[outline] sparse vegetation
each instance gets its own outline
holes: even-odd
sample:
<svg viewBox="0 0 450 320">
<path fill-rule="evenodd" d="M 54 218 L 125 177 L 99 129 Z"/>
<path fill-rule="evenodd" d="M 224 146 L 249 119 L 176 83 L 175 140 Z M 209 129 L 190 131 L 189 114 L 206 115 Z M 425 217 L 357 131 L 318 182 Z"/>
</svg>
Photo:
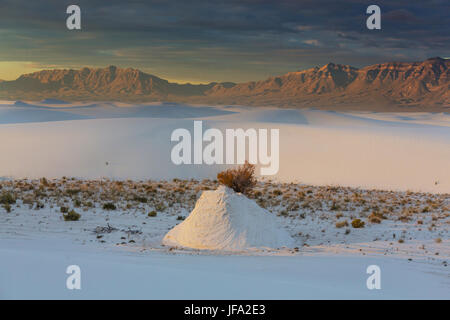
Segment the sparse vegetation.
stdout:
<svg viewBox="0 0 450 320">
<path fill-rule="evenodd" d="M 336 229 L 337 228 L 347 227 L 348 225 L 348 224 L 347 220 L 342 221 L 336 222 L 335 227 L 336 225 Z"/>
<path fill-rule="evenodd" d="M 78 221 L 80 218 L 82 216 L 73 210 L 72 210 L 68 212 L 68 213 L 63 215 L 64 220 L 67 221 Z"/>
<path fill-rule="evenodd" d="M 16 202 L 16 198 L 9 192 L 3 192 L 0 196 L 0 204 L 4 204 L 2 205 L 9 204 L 7 205 L 15 204 Z"/>
<path fill-rule="evenodd" d="M 2 205 L 4 206 L 3 207 L 7 213 L 10 213 L 12 209 L 10 204 L 6 203 Z"/>
<path fill-rule="evenodd" d="M 360 219 L 356 218 L 358 219 L 354 219 L 351 223 L 352 227 L 355 228 L 364 228 L 365 224 L 365 222 Z"/>
<path fill-rule="evenodd" d="M 155 209 L 160 212 L 163 212 L 166 208 L 166 206 L 162 203 L 160 202 L 155 204 Z"/>
<path fill-rule="evenodd" d="M 375 223 L 377 224 L 381 223 L 382 220 L 387 218 L 383 215 L 383 214 L 377 211 L 374 211 L 367 217 L 369 222 L 371 223 Z"/>
<path fill-rule="evenodd" d="M 102 208 L 105 210 L 109 210 L 108 211 L 112 210 L 116 210 L 117 208 L 115 204 L 111 202 L 107 202 L 109 203 L 105 203 Z"/>
<path fill-rule="evenodd" d="M 332 233 L 328 227 L 339 228 L 334 232 L 341 235 L 350 233 L 352 228 L 359 227 L 373 228 L 375 224 L 388 220 L 400 228 L 404 222 L 406 229 L 413 228 L 421 232 L 433 231 L 432 241 L 439 243 L 436 237 L 444 238 L 442 233 L 435 233 L 450 223 L 449 219 L 450 198 L 448 194 L 439 194 L 395 192 L 378 190 L 365 190 L 345 187 L 313 186 L 291 183 L 281 183 L 263 179 L 254 183 L 245 193 L 259 205 L 293 225 L 307 223 L 311 228 L 310 232 L 320 233 L 324 228 L 327 235 Z M 38 179 L 0 180 L 0 213 L 10 212 L 21 214 L 23 210 L 33 210 L 32 214 L 38 216 L 38 222 L 45 223 L 46 212 L 34 212 L 34 210 L 43 209 L 60 212 L 66 216 L 72 208 L 84 216 L 83 211 L 99 215 L 105 214 L 100 210 L 119 210 L 118 214 L 138 214 L 144 217 L 162 216 L 180 220 L 184 219 L 183 215 L 193 209 L 198 198 L 204 190 L 216 190 L 220 181 L 207 179 L 201 180 L 140 181 L 126 180 L 120 181 L 107 179 L 95 180 L 67 179 Z M 394 240 L 408 241 L 414 234 L 397 234 Z M 392 240 L 392 233 L 384 234 L 378 233 L 373 239 Z M 312 236 L 309 241 L 315 244 L 325 240 L 321 237 Z M 13 219 L 17 214 L 0 216 L 6 219 Z M 106 221 L 110 221 L 110 215 L 105 215 Z M 360 222 L 355 224 L 357 217 Z"/>
<path fill-rule="evenodd" d="M 135 201 L 142 203 L 147 203 L 148 199 L 147 198 L 142 196 L 137 196 L 137 194 L 134 198 L 134 202 Z"/>
<path fill-rule="evenodd" d="M 340 205 L 335 202 L 337 201 L 333 201 L 331 206 L 330 209 L 330 210 L 335 211 L 335 210 L 339 210 L 341 209 Z"/>
<path fill-rule="evenodd" d="M 272 193 L 276 196 L 278 196 L 282 194 L 282 191 L 278 189 L 274 189 Z"/>
</svg>

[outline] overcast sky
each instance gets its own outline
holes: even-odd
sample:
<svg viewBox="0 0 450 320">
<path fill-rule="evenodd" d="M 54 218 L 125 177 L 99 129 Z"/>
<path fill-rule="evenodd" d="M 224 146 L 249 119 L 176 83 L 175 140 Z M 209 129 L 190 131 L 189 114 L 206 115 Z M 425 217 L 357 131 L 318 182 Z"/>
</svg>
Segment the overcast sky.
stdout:
<svg viewBox="0 0 450 320">
<path fill-rule="evenodd" d="M 145 1 L 91 0 L 68 1 L 62 0 L 0 0 L 0 79 L 15 79 L 19 74 L 47 68 L 78 68 L 82 66 L 104 67 L 112 64 L 122 67 L 133 67 L 169 80 L 187 82 L 232 81 L 236 82 L 262 79 L 268 76 L 281 74 L 332 62 L 352 65 L 357 67 L 387 61 L 416 61 L 435 56 L 450 57 L 450 0 L 417 1 L 413 0 L 366 1 L 346 0 L 275 0 L 271 1 L 243 0 L 172 1 L 166 0 Z M 69 31 L 66 27 L 66 7 L 71 4 L 77 4 L 82 8 L 82 31 Z M 371 4 L 380 5 L 382 13 L 382 30 L 368 30 L 366 26 L 366 7 Z"/>
</svg>

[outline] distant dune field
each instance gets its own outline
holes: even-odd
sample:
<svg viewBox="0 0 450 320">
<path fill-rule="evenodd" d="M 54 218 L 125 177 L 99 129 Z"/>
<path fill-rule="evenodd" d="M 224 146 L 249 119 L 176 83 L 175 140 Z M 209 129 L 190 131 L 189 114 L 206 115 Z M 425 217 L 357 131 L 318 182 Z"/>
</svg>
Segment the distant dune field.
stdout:
<svg viewBox="0 0 450 320">
<path fill-rule="evenodd" d="M 214 177 L 224 166 L 174 165 L 170 159 L 170 152 L 174 144 L 170 140 L 171 132 L 178 127 L 193 130 L 193 120 L 204 120 L 203 128 L 280 128 L 280 170 L 273 179 L 319 185 L 331 184 L 356 187 L 450 193 L 450 116 L 446 113 L 408 113 L 334 112 L 309 109 L 305 110 L 235 107 L 204 107 L 165 103 L 159 104 L 126 105 L 115 103 L 103 103 L 65 104 L 62 100 L 51 103 L 2 102 L 0 106 L 0 136 L 2 140 L 2 155 L 0 159 L 0 177 L 53 177 L 72 176 L 84 178 L 96 178 L 101 177 L 142 179 L 147 178 L 158 179 Z"/>
</svg>

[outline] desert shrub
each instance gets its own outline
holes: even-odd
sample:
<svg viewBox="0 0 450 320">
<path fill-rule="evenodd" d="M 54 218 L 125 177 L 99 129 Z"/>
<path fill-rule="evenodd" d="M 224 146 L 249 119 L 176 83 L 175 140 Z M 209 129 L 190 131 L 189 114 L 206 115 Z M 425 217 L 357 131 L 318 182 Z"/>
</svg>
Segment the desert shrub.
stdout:
<svg viewBox="0 0 450 320">
<path fill-rule="evenodd" d="M 330 210 L 335 211 L 341 209 L 341 207 L 334 201 L 333 201 L 331 206 L 330 209 Z"/>
<path fill-rule="evenodd" d="M 287 208 L 288 211 L 295 211 L 299 210 L 300 207 L 299 204 L 295 203 L 291 203 Z"/>
<path fill-rule="evenodd" d="M 402 215 L 398 217 L 398 220 L 403 222 L 407 222 L 411 220 L 412 219 L 408 216 L 406 215 Z"/>
<path fill-rule="evenodd" d="M 337 228 L 347 227 L 348 225 L 348 224 L 347 220 L 343 220 L 345 221 L 340 221 L 336 222 L 335 227 L 336 225 L 336 229 Z"/>
<path fill-rule="evenodd" d="M 48 180 L 44 177 L 40 179 L 41 186 L 42 185 L 47 187 L 48 186 L 49 186 Z"/>
<path fill-rule="evenodd" d="M 77 194 L 81 192 L 81 189 L 67 189 L 66 192 L 67 195 L 72 196 Z"/>
<path fill-rule="evenodd" d="M 217 180 L 222 184 L 233 189 L 235 192 L 246 193 L 254 187 L 256 183 L 256 179 L 254 175 L 255 167 L 254 165 L 247 162 L 246 160 L 245 164 L 233 169 L 229 169 L 225 171 L 220 172 L 217 176 Z"/>
<path fill-rule="evenodd" d="M 78 221 L 80 218 L 82 216 L 73 210 L 72 210 L 66 214 L 63 215 L 65 221 Z"/>
<path fill-rule="evenodd" d="M 37 210 L 45 208 L 45 204 L 39 201 L 36 201 L 35 206 L 35 210 Z"/>
<path fill-rule="evenodd" d="M 5 203 L 4 205 L 3 203 L 3 208 L 5 209 L 7 213 L 10 213 L 11 211 L 11 205 L 7 203 Z"/>
<path fill-rule="evenodd" d="M 155 204 L 155 209 L 160 212 L 164 211 L 166 208 L 164 204 L 162 203 L 159 203 Z"/>
<path fill-rule="evenodd" d="M 186 219 L 182 216 L 179 216 L 178 215 L 177 220 L 183 220 Z"/>
<path fill-rule="evenodd" d="M 67 213 L 68 211 L 68 207 L 63 206 L 61 207 L 60 208 L 60 212 L 63 213 Z"/>
<path fill-rule="evenodd" d="M 386 219 L 386 218 L 382 213 L 375 211 L 368 216 L 368 221 L 372 223 L 377 223 L 377 224 L 381 223 L 382 219 Z"/>
<path fill-rule="evenodd" d="M 149 212 L 148 215 L 150 217 L 156 217 L 157 216 L 157 212 L 153 210 L 154 211 Z"/>
<path fill-rule="evenodd" d="M 116 205 L 114 203 L 110 202 L 109 203 L 105 203 L 103 206 L 103 209 L 106 210 L 116 210 Z"/>
<path fill-rule="evenodd" d="M 276 196 L 278 196 L 282 194 L 282 191 L 278 189 L 274 189 L 272 193 Z"/>
<path fill-rule="evenodd" d="M 5 192 L 0 195 L 0 204 L 10 204 L 8 205 L 14 204 L 16 203 L 16 199 L 12 194 L 8 192 Z"/>
<path fill-rule="evenodd" d="M 361 219 L 354 219 L 351 223 L 353 228 L 363 228 L 365 224 Z"/>
<path fill-rule="evenodd" d="M 378 217 L 371 214 L 370 216 L 369 214 L 368 220 L 369 222 L 379 224 L 381 223 L 381 219 Z"/>
<path fill-rule="evenodd" d="M 442 241 L 442 239 L 440 238 L 436 238 L 435 241 L 437 243 L 441 243 Z"/>
<path fill-rule="evenodd" d="M 147 203 L 148 199 L 145 197 L 140 196 L 136 195 L 135 195 L 133 199 L 135 201 L 142 203 Z"/>
</svg>

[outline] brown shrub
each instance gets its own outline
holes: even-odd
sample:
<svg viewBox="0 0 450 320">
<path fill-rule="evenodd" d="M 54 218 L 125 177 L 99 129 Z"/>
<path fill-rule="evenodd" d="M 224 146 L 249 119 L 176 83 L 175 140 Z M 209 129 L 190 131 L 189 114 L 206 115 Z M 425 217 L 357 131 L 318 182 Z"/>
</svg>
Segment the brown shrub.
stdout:
<svg viewBox="0 0 450 320">
<path fill-rule="evenodd" d="M 14 204 L 16 203 L 16 199 L 12 194 L 8 192 L 5 192 L 0 195 L 0 204 Z"/>
<path fill-rule="evenodd" d="M 369 215 L 368 220 L 371 223 L 380 224 L 382 220 L 378 217 L 373 215 Z"/>
<path fill-rule="evenodd" d="M 63 217 L 65 221 L 78 221 L 80 218 L 82 216 L 73 210 L 72 210 L 66 214 L 63 214 Z"/>
<path fill-rule="evenodd" d="M 351 223 L 353 228 L 363 228 L 365 224 L 364 221 L 363 221 L 359 219 L 354 219 Z"/>
<path fill-rule="evenodd" d="M 255 165 L 251 164 L 246 161 L 245 164 L 233 169 L 229 169 L 225 171 L 220 172 L 217 176 L 217 180 L 222 184 L 233 189 L 236 192 L 246 193 L 250 191 L 254 187 L 256 183 L 256 178 L 254 177 Z"/>
<path fill-rule="evenodd" d="M 336 222 L 335 226 L 337 227 L 335 228 L 340 228 L 348 226 L 348 222 L 346 220 L 342 221 Z"/>
<path fill-rule="evenodd" d="M 382 219 L 386 219 L 386 218 L 382 213 L 378 212 L 374 211 L 376 212 L 372 212 L 368 217 L 368 221 L 372 223 L 377 223 L 377 224 L 381 223 Z"/>
</svg>

